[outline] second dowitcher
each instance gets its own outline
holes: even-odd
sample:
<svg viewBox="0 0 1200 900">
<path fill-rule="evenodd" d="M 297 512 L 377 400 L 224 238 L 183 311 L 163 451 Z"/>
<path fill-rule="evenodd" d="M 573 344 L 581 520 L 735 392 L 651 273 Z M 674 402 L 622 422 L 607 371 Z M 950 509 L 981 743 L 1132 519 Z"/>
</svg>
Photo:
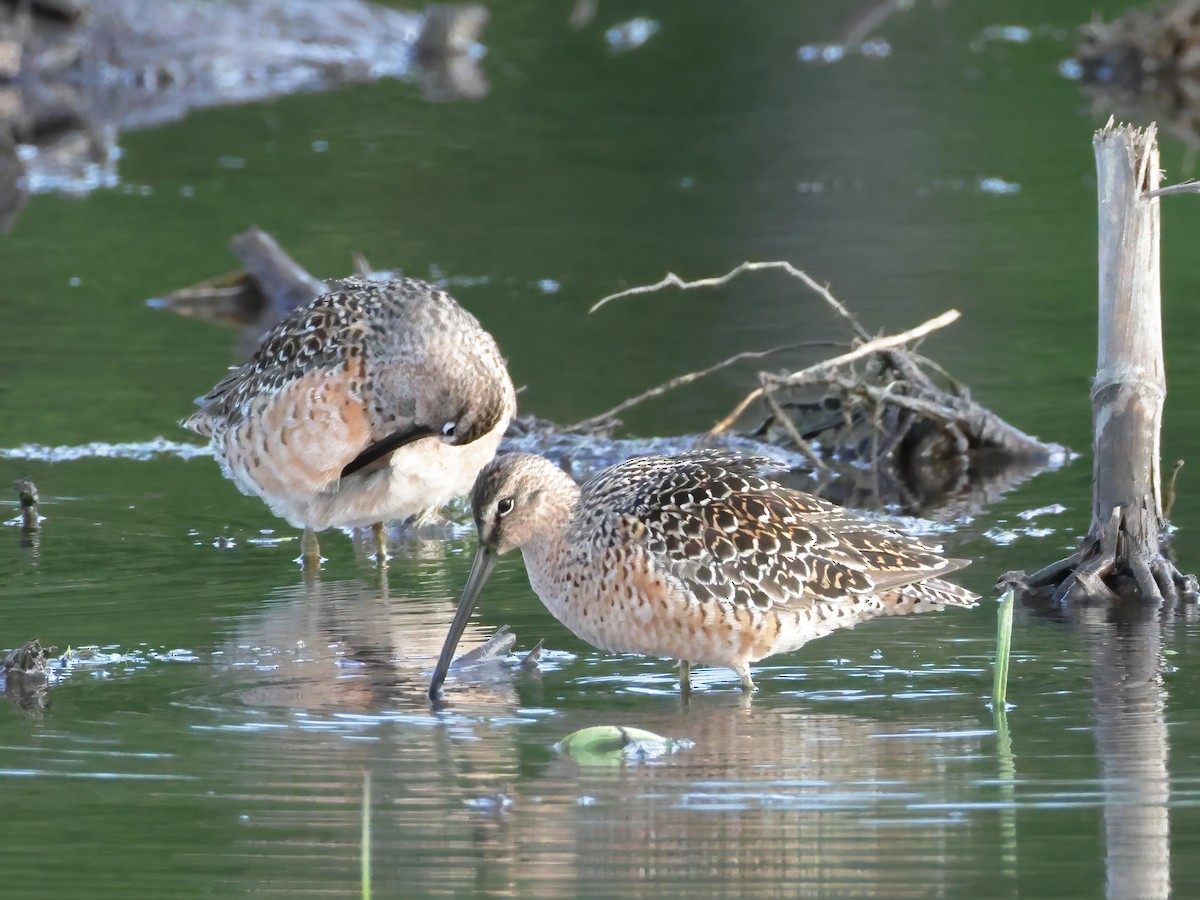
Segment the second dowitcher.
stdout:
<svg viewBox="0 0 1200 900">
<path fill-rule="evenodd" d="M 750 664 L 774 654 L 795 650 L 811 640 L 878 616 L 914 613 L 949 606 L 974 606 L 977 595 L 943 578 L 968 562 L 944 557 L 934 547 L 803 492 L 781 486 L 761 474 L 766 460 L 707 451 L 680 455 L 635 458 L 599 473 L 581 487 L 544 457 L 527 454 L 501 454 L 481 472 L 472 492 L 472 510 L 479 534 L 477 554 L 431 681 L 430 696 L 437 699 L 462 631 L 499 556 L 520 548 L 532 588 L 552 614 L 580 638 L 604 650 L 679 659 L 682 690 L 687 691 L 691 664 L 732 667 L 747 690 L 753 689 Z"/>
<path fill-rule="evenodd" d="M 234 369 L 197 403 L 201 407 L 183 424 L 209 439 L 223 472 L 245 493 L 261 497 L 278 516 L 305 530 L 304 555 L 306 565 L 320 561 L 315 533 L 333 527 L 374 526 L 380 560 L 386 556 L 383 523 L 433 509 L 469 491 L 478 472 L 493 457 L 515 409 L 515 390 L 494 339 L 449 294 L 420 280 L 404 278 L 381 282 L 350 279 L 335 283 L 332 291 L 299 308 L 267 334 L 251 359 Z"/>
</svg>

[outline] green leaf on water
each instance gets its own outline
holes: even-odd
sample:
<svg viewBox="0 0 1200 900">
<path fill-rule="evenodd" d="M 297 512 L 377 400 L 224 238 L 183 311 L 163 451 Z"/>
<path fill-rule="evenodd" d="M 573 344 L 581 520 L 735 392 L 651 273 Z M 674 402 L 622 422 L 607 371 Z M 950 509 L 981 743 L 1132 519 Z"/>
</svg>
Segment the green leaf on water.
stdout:
<svg viewBox="0 0 1200 900">
<path fill-rule="evenodd" d="M 645 730 L 628 726 L 605 725 L 585 728 L 567 735 L 554 748 L 582 765 L 618 765 L 624 762 L 660 757 L 692 746 L 690 741 L 667 738 Z"/>
</svg>

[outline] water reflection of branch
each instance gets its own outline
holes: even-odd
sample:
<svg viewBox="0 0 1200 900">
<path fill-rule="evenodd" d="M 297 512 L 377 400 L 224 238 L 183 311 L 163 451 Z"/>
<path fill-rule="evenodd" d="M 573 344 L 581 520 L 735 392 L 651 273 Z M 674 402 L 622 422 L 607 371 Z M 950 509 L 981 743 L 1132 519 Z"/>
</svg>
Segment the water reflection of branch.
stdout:
<svg viewBox="0 0 1200 900">
<path fill-rule="evenodd" d="M 1165 695 L 1161 675 L 1162 630 L 1156 611 L 1138 606 L 1131 621 L 1106 621 L 1106 609 L 1084 610 L 1081 628 L 1092 649 L 1097 751 L 1102 765 L 1107 856 L 1107 897 L 1167 898 L 1171 894 L 1168 752 L 1168 736 L 1164 717 Z"/>
</svg>

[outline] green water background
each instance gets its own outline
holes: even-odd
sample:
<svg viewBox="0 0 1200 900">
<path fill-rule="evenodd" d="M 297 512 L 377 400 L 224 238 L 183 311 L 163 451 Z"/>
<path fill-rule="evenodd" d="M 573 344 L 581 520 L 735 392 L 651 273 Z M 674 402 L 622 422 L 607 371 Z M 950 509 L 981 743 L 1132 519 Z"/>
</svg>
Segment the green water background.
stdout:
<svg viewBox="0 0 1200 900">
<path fill-rule="evenodd" d="M 0 460 L 0 484 L 27 473 L 41 486 L 47 522 L 36 559 L 0 528 L 1 646 L 29 639 L 114 648 L 123 662 L 77 669 L 37 716 L 0 705 L 1 870 L 15 895 L 155 896 L 357 892 L 361 772 L 373 773 L 374 882 L 378 896 L 482 892 L 603 896 L 634 891 L 825 896 L 1096 896 L 1104 891 L 1123 800 L 1103 776 L 1115 744 L 1098 742 L 1098 640 L 1090 631 L 1019 616 L 1010 694 L 1017 781 L 1004 781 L 986 704 L 994 608 L 872 624 L 768 662 L 748 710 L 727 673 L 706 673 L 691 710 L 681 712 L 667 663 L 601 655 L 564 632 L 535 600 L 515 559 L 490 584 L 473 637 L 509 623 L 526 649 L 542 637 L 553 651 L 540 679 L 497 675 L 462 689 L 450 714 L 431 716 L 421 692 L 469 564 L 472 536 L 405 546 L 383 589 L 346 540 L 330 537 L 321 585 L 301 585 L 290 530 L 223 480 L 209 459 L 61 461 Z M 841 4 L 728 4 L 704 1 L 675 6 L 602 2 L 594 24 L 573 32 L 560 5 L 513 2 L 496 7 L 486 37 L 490 96 L 478 103 L 427 105 L 413 84 L 391 81 L 196 113 L 173 125 L 121 135 L 120 186 L 79 197 L 37 195 L 0 246 L 0 448 L 188 438 L 175 424 L 233 359 L 233 333 L 148 308 L 143 300 L 232 267 L 227 238 L 256 223 L 320 277 L 347 274 L 356 250 L 376 265 L 475 281 L 453 288 L 505 349 L 524 411 L 566 422 L 586 417 L 664 379 L 741 351 L 840 334 L 823 307 L 780 275 L 747 276 L 726 289 L 631 298 L 587 316 L 600 296 L 674 271 L 688 278 L 721 274 L 745 259 L 788 259 L 831 287 L 871 329 L 900 330 L 954 306 L 965 317 L 924 346 L 983 402 L 1023 429 L 1087 453 L 1095 338 L 1095 182 L 1090 135 L 1103 121 L 1059 68 L 1096 3 L 920 4 L 881 27 L 891 52 L 818 65 L 798 60 L 798 47 L 835 41 L 853 12 Z M 1149 638 L 1149 726 L 1114 743 L 1139 760 L 1169 721 L 1169 767 L 1144 777 L 1170 790 L 1170 804 L 1144 803 L 1178 897 L 1200 891 L 1196 813 L 1200 718 L 1190 622 L 1180 618 Z M 1088 458 L 1022 486 L 945 537 L 951 552 L 977 560 L 962 581 L 985 593 L 998 573 L 1059 558 L 1087 527 L 1091 465 Z M 1163 457 L 1195 459 L 1200 207 L 1183 197 L 1163 204 L 1163 293 L 1169 387 Z M 692 751 L 625 770 L 581 771 L 550 748 L 575 727 L 614 720 L 695 741 Z M 752 362 L 630 413 L 630 434 L 701 431 L 723 415 L 752 385 Z M 1200 570 L 1200 510 L 1185 467 L 1174 517 L 1181 568 Z M 643 48 L 613 54 L 604 29 L 640 14 L 661 24 Z M 1168 136 L 1161 147 L 1169 180 L 1193 174 L 1188 151 Z M 1028 40 L 1005 39 L 995 25 L 1030 28 Z M 1025 520 L 1018 513 L 1054 504 L 1066 509 Z"/>
</svg>

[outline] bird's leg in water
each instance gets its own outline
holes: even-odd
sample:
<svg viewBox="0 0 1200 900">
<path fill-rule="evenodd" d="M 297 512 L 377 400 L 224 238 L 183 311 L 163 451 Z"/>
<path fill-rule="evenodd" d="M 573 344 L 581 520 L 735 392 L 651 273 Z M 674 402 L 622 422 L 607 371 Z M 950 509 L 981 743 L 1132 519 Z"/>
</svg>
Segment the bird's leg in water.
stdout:
<svg viewBox="0 0 1200 900">
<path fill-rule="evenodd" d="M 311 529 L 304 528 L 301 539 L 301 557 L 304 568 L 315 570 L 320 568 L 321 556 L 316 532 Z"/>
<path fill-rule="evenodd" d="M 751 673 L 748 663 L 734 669 L 739 677 L 743 691 L 749 694 L 755 692 L 757 689 L 752 679 Z"/>
<path fill-rule="evenodd" d="M 387 544 L 388 536 L 387 529 L 385 523 L 381 521 L 373 524 L 372 529 L 374 537 L 376 550 L 376 560 L 379 567 L 386 568 L 389 556 Z"/>
</svg>

